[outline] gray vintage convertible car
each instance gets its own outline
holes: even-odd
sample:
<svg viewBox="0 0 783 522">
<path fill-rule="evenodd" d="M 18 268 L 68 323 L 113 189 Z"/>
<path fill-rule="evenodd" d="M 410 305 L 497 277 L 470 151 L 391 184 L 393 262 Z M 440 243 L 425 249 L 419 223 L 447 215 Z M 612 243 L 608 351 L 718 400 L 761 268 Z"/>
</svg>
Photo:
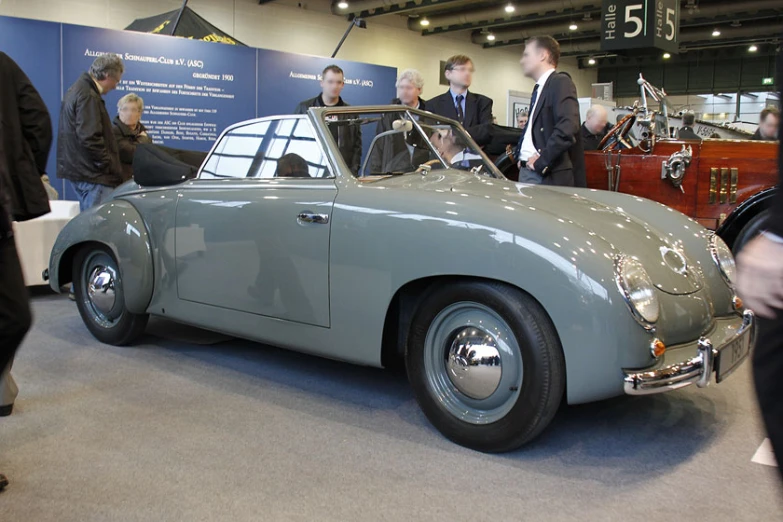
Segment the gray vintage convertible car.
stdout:
<svg viewBox="0 0 783 522">
<path fill-rule="evenodd" d="M 263 118 L 234 125 L 223 133 L 193 179 L 163 176 L 175 162 L 160 165 L 160 178 L 148 170 L 116 190 L 111 201 L 78 215 L 62 231 L 53 250 L 47 276 L 54 291 L 73 280 L 81 318 L 96 338 L 110 344 L 129 344 L 143 332 L 150 314 L 236 336 L 362 365 L 387 366 L 404 362 L 418 403 L 434 426 L 454 442 L 483 451 L 508 451 L 529 442 L 549 424 L 562 402 L 581 403 L 622 395 L 656 393 L 723 380 L 744 361 L 754 342 L 754 318 L 733 291 L 734 261 L 726 244 L 693 221 L 659 203 L 608 191 L 523 185 L 506 180 L 457 123 L 425 112 L 391 106 L 312 109 L 308 115 Z M 349 145 L 361 138 L 361 164 L 356 168 L 358 150 Z"/>
</svg>

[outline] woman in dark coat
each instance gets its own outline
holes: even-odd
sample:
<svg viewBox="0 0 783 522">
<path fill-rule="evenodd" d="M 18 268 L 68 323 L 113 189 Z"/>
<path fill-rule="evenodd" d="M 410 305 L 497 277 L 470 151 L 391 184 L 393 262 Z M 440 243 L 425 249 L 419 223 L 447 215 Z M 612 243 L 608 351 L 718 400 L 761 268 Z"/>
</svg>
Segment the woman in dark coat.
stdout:
<svg viewBox="0 0 783 522">
<path fill-rule="evenodd" d="M 119 153 L 122 170 L 122 181 L 124 182 L 132 178 L 133 173 L 132 166 L 136 146 L 140 143 L 152 143 L 151 139 L 147 134 L 146 129 L 140 121 L 143 110 L 143 99 L 134 93 L 129 93 L 121 98 L 118 103 L 118 114 L 113 121 L 113 132 L 119 146 Z"/>
</svg>

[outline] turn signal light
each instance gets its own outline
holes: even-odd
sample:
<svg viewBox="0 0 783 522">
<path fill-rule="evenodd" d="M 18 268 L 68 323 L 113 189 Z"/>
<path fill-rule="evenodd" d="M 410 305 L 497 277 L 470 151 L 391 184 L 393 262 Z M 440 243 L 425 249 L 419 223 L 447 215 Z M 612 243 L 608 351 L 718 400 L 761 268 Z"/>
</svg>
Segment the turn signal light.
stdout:
<svg viewBox="0 0 783 522">
<path fill-rule="evenodd" d="M 733 300 L 733 305 L 735 310 L 739 311 L 743 310 L 744 304 L 742 299 L 738 296 L 734 296 L 732 302 Z"/>
<path fill-rule="evenodd" d="M 656 359 L 662 356 L 666 352 L 666 347 L 664 343 L 659 339 L 655 339 L 651 345 L 651 350 L 652 354 Z"/>
</svg>

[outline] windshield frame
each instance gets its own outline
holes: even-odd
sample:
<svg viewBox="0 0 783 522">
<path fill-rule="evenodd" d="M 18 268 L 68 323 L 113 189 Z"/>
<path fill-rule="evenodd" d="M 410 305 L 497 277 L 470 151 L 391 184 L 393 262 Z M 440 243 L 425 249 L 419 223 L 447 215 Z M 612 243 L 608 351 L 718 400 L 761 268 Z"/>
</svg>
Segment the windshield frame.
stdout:
<svg viewBox="0 0 783 522">
<path fill-rule="evenodd" d="M 502 179 L 506 179 L 482 149 L 478 146 L 465 128 L 457 121 L 430 112 L 401 105 L 379 105 L 375 106 L 351 106 L 317 107 L 310 108 L 308 112 L 312 118 L 314 127 L 327 147 L 327 155 L 334 165 L 339 165 L 335 176 L 361 179 L 353 174 L 340 153 L 338 146 L 329 129 L 326 119 L 330 116 L 338 114 L 345 115 L 354 115 L 358 117 L 374 114 L 381 116 L 387 113 L 406 113 L 413 123 L 415 128 L 427 142 L 430 149 L 441 163 L 443 168 L 437 170 L 437 172 L 459 172 L 464 173 L 469 171 L 453 167 L 439 154 L 418 122 L 414 115 L 421 117 L 437 120 L 455 127 L 463 134 L 469 147 L 479 154 L 485 166 L 481 175 Z"/>
</svg>

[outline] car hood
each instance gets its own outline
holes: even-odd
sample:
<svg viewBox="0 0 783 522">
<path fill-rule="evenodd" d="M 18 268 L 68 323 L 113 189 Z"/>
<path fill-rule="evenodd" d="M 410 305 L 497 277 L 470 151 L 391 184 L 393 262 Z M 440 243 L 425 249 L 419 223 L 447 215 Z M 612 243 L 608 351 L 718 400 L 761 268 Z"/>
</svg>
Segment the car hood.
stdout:
<svg viewBox="0 0 783 522">
<path fill-rule="evenodd" d="M 496 179 L 460 172 L 446 174 L 410 175 L 385 180 L 384 184 L 417 191 L 422 190 L 475 197 L 483 203 L 479 212 L 486 216 L 486 205 L 497 206 L 497 219 L 507 221 L 513 219 L 520 226 L 541 226 L 547 221 L 556 220 L 584 231 L 602 242 L 608 255 L 624 254 L 641 260 L 656 287 L 669 294 L 682 295 L 695 293 L 703 287 L 703 281 L 694 263 L 687 259 L 680 248 L 676 235 L 685 233 L 696 234 L 699 228 L 695 223 L 691 230 L 663 231 L 633 214 L 632 205 L 637 198 L 629 197 L 627 208 L 606 205 L 590 198 L 591 189 L 575 189 L 566 192 L 558 189 L 516 183 L 503 179 Z M 506 209 L 522 210 L 511 215 Z M 465 201 L 466 206 L 478 203 Z M 565 238 L 552 237 L 555 242 Z M 497 220 L 492 225 L 499 225 Z"/>
</svg>

